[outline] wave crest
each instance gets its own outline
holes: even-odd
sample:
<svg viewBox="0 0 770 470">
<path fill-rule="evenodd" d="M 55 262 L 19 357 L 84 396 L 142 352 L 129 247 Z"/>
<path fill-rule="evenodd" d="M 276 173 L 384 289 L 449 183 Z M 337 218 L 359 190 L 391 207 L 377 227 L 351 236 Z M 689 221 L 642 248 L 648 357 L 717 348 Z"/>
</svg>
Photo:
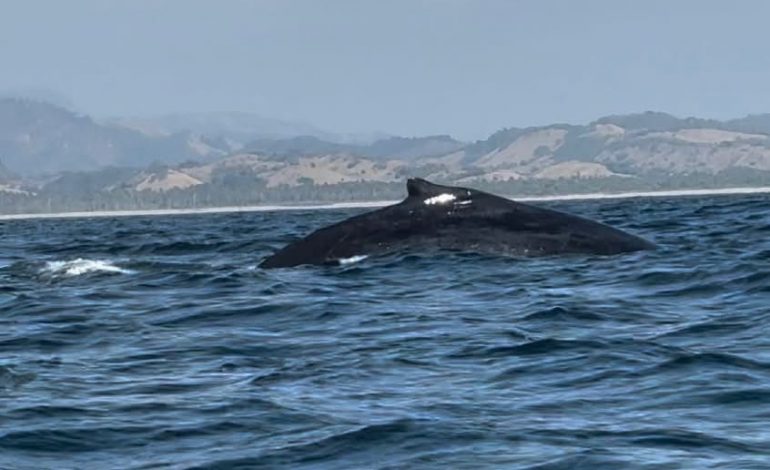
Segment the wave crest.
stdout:
<svg viewBox="0 0 770 470">
<path fill-rule="evenodd" d="M 131 274 L 133 271 L 119 267 L 108 261 L 102 260 L 94 260 L 79 258 L 66 261 L 52 261 L 46 262 L 43 272 L 54 275 L 77 276 L 90 273 L 97 272 L 120 274 Z"/>
</svg>

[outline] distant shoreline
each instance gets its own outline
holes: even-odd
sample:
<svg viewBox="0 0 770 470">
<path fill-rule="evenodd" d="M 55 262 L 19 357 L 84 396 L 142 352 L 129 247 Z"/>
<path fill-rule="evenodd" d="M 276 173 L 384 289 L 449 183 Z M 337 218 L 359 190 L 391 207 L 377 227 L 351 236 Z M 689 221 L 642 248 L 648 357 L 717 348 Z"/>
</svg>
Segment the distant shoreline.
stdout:
<svg viewBox="0 0 770 470">
<path fill-rule="evenodd" d="M 263 212 L 297 210 L 321 210 L 363 208 L 376 208 L 400 202 L 396 200 L 378 201 L 346 202 L 319 204 L 288 205 L 270 204 L 251 206 L 232 206 L 203 208 L 173 209 L 126 210 L 118 211 L 81 211 L 53 213 L 0 214 L 0 221 L 36 219 L 112 217 L 201 214 L 233 213 L 244 212 Z M 546 201 L 596 200 L 611 199 L 646 198 L 752 194 L 770 193 L 770 187 L 737 187 L 735 188 L 702 189 L 647 191 L 616 193 L 594 193 L 540 196 L 504 196 L 513 200 L 529 202 Z"/>
</svg>

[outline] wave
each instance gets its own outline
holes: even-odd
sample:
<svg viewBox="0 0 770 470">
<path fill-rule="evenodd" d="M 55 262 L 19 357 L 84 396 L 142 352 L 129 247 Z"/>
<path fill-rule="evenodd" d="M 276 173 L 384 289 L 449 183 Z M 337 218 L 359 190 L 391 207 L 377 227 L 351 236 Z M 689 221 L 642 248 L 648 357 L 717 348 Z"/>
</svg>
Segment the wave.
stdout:
<svg viewBox="0 0 770 470">
<path fill-rule="evenodd" d="M 615 223 L 656 240 L 662 247 L 654 253 L 616 257 L 505 258 L 486 254 L 405 250 L 343 266 L 264 271 L 257 264 L 281 244 L 354 211 L 18 222 L 3 225 L 4 246 L 0 267 L 0 468 L 113 468 L 131 456 L 131 468 L 533 468 L 767 468 L 764 426 L 770 413 L 770 356 L 766 355 L 770 282 L 770 195 L 764 197 L 552 204 L 567 211 Z"/>
<path fill-rule="evenodd" d="M 630 374 L 635 377 L 655 376 L 667 373 L 684 374 L 707 371 L 719 371 L 724 372 L 749 371 L 766 375 L 770 370 L 770 363 L 733 354 L 718 352 L 703 352 L 699 353 L 679 354 L 649 367 L 645 369 L 637 370 Z"/>
<path fill-rule="evenodd" d="M 135 272 L 119 267 L 109 261 L 101 260 L 95 260 L 80 258 L 64 261 L 47 261 L 41 272 L 45 274 L 60 275 L 71 276 L 71 277 L 98 272 L 116 274 L 131 274 Z"/>
<path fill-rule="evenodd" d="M 29 373 L 18 372 L 14 369 L 8 366 L 0 365 L 0 390 L 8 390 L 15 389 L 35 379 L 37 374 Z"/>
</svg>

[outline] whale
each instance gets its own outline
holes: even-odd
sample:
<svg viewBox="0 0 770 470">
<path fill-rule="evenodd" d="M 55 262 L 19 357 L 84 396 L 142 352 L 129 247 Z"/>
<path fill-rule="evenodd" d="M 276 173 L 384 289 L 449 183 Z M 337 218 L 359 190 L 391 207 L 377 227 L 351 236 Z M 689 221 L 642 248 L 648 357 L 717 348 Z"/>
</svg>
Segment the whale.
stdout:
<svg viewBox="0 0 770 470">
<path fill-rule="evenodd" d="M 406 183 L 407 197 L 399 203 L 355 216 L 315 231 L 304 237 L 285 246 L 263 260 L 259 266 L 263 268 L 283 268 L 304 265 L 348 264 L 370 257 L 410 250 L 421 253 L 429 253 L 436 249 L 520 257 L 570 254 L 611 255 L 654 249 L 654 244 L 637 236 L 598 222 L 575 215 L 519 202 L 475 189 L 435 184 L 420 178 L 409 178 Z"/>
</svg>

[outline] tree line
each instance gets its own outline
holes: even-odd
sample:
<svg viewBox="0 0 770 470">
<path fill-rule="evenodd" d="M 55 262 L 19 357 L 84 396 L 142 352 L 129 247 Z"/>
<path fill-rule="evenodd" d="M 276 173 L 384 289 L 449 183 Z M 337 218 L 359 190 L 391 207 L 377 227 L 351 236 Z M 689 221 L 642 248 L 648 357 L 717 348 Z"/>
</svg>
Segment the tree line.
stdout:
<svg viewBox="0 0 770 470">
<path fill-rule="evenodd" d="M 395 200 L 406 197 L 405 182 L 351 182 L 328 185 L 317 185 L 308 180 L 297 186 L 268 187 L 262 179 L 249 177 L 229 177 L 186 189 L 173 189 L 166 191 L 137 191 L 127 187 L 116 186 L 109 189 L 98 189 L 88 184 L 73 184 L 45 187 L 33 194 L 19 194 L 0 191 L 0 214 L 30 213 L 50 213 L 80 211 L 104 211 L 201 208 L 269 204 L 316 204 L 358 201 Z M 490 182 L 478 181 L 467 185 L 478 189 L 509 196 L 532 196 L 587 193 L 614 193 L 634 191 L 770 186 L 770 172 L 750 169 L 732 169 L 719 174 L 701 174 L 679 175 L 652 174 L 641 177 L 614 177 L 585 179 L 517 180 Z M 456 184 L 446 180 L 446 184 Z"/>
</svg>

